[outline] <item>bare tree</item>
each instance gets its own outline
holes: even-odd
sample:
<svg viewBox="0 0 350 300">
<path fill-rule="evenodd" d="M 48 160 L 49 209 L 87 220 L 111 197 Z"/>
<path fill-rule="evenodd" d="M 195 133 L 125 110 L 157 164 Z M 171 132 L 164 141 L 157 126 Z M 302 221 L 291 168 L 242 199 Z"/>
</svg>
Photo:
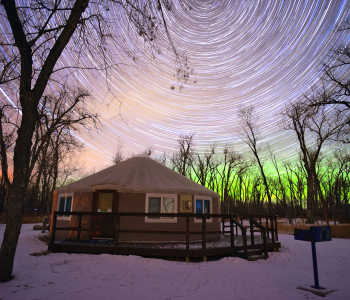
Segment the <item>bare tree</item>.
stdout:
<svg viewBox="0 0 350 300">
<path fill-rule="evenodd" d="M 1 28 L 0 42 L 3 50 L 0 54 L 1 71 L 0 80 L 3 89 L 12 100 L 12 109 L 17 112 L 15 121 L 11 120 L 15 127 L 15 133 L 12 164 L 13 172 L 12 182 L 8 175 L 8 167 L 5 140 L 9 133 L 3 127 L 0 133 L 1 164 L 3 177 L 8 190 L 8 197 L 6 227 L 0 253 L 0 281 L 10 280 L 12 272 L 16 248 L 21 227 L 23 199 L 26 193 L 34 166 L 45 143 L 35 141 L 35 131 L 42 119 L 41 112 L 45 112 L 46 116 L 50 114 L 46 107 L 50 101 L 50 95 L 55 94 L 57 90 L 68 91 L 64 87 L 70 82 L 65 72 L 69 68 L 76 68 L 105 70 L 107 77 L 110 66 L 107 59 L 108 55 L 108 41 L 114 41 L 113 18 L 105 18 L 104 13 L 111 6 L 117 6 L 124 11 L 132 27 L 145 42 L 153 46 L 160 29 L 164 29 L 168 38 L 176 59 L 178 77 L 186 82 L 191 71 L 171 40 L 164 16 L 164 9 L 171 10 L 171 5 L 169 1 L 120 1 L 92 2 L 88 0 L 62 1 L 45 2 L 41 1 L 31 1 L 18 6 L 14 0 L 2 0 L 0 8 Z M 75 56 L 76 66 L 64 66 L 58 62 L 65 49 L 71 51 Z M 61 107 L 67 117 L 74 117 L 76 110 L 74 103 Z M 45 135 L 41 135 L 42 141 L 47 140 L 54 131 L 56 127 L 52 125 Z M 85 56 L 92 57 L 94 61 L 92 65 L 87 67 L 82 63 Z M 69 86 L 70 95 L 81 94 L 77 89 Z M 87 124 L 82 120 L 76 123 L 82 125 Z M 1 111 L 7 108 L 1 103 Z M 6 116 L 2 114 L 2 123 Z M 81 95 L 80 100 L 88 95 Z M 53 117 L 58 123 L 64 119 L 58 120 Z"/>
<path fill-rule="evenodd" d="M 146 148 L 143 152 L 143 154 L 147 156 L 151 156 L 154 152 L 154 150 L 153 146 L 150 146 Z"/>
<path fill-rule="evenodd" d="M 180 135 L 179 139 L 178 140 L 178 151 L 171 156 L 170 160 L 172 164 L 172 169 L 185 176 L 192 178 L 191 170 L 192 162 L 194 155 L 194 149 L 193 140 L 194 134 L 189 134 L 191 135 Z"/>
<path fill-rule="evenodd" d="M 286 181 L 285 186 L 286 194 L 289 189 L 290 206 L 291 206 L 288 210 L 287 208 L 289 219 L 290 224 L 291 222 L 291 214 L 293 218 L 298 212 L 298 216 L 302 218 L 303 216 L 303 196 L 304 186 L 303 182 L 300 182 L 301 177 L 297 170 L 293 169 L 296 168 L 291 164 L 286 162 L 282 162 Z M 288 206 L 288 204 L 284 202 L 283 206 Z"/>
<path fill-rule="evenodd" d="M 279 166 L 276 156 L 272 151 L 270 148 L 270 150 L 271 160 L 275 169 L 277 173 L 277 178 L 275 184 L 274 194 L 277 201 L 282 204 L 288 213 L 289 223 L 292 224 L 292 219 L 294 216 L 294 204 L 292 194 L 292 190 L 293 186 L 291 184 L 292 178 L 291 180 L 290 175 L 287 171 L 287 177 L 289 180 L 289 185 L 291 189 L 290 191 L 291 193 L 290 202 L 288 205 L 287 200 L 288 196 L 287 195 L 287 188 L 281 175 L 280 169 Z"/>
<path fill-rule="evenodd" d="M 326 171 L 323 179 L 321 182 L 323 188 L 325 192 L 325 199 L 331 213 L 334 219 L 338 212 L 343 211 L 349 210 L 348 203 L 348 198 L 350 187 L 349 177 L 350 171 L 350 155 L 344 151 L 338 150 L 334 152 L 334 156 L 329 158 L 327 162 L 325 167 Z"/>
<path fill-rule="evenodd" d="M 324 84 L 320 87 L 315 89 L 312 95 L 308 98 L 310 106 L 323 106 L 332 107 L 340 115 L 344 114 L 344 112 L 348 115 L 345 121 L 348 125 L 343 126 L 337 135 L 337 139 L 346 143 L 350 143 L 348 136 L 350 132 L 350 119 L 349 115 L 350 107 L 350 81 L 349 77 L 350 67 L 350 48 L 348 44 L 346 45 L 342 45 L 333 50 L 327 62 L 323 64 L 324 75 L 323 78 Z M 344 25 L 337 29 L 338 33 L 344 35 L 344 33 L 349 36 L 350 32 L 350 22 L 348 19 Z"/>
<path fill-rule="evenodd" d="M 56 186 L 64 186 L 77 180 L 76 178 L 83 169 L 83 165 L 76 159 L 75 155 L 69 155 L 69 157 L 66 157 L 62 162 L 59 169 L 59 174 L 57 178 L 57 181 Z M 78 178 L 81 179 L 82 177 Z"/>
<path fill-rule="evenodd" d="M 210 150 L 205 152 L 204 155 L 201 155 L 197 152 L 193 161 L 192 169 L 196 176 L 197 182 L 204 186 L 210 185 L 210 174 L 216 171 L 213 170 L 217 167 L 213 161 L 216 150 L 216 146 L 217 145 L 213 144 L 210 149 Z"/>
<path fill-rule="evenodd" d="M 324 64 L 325 76 L 325 81 L 332 84 L 330 88 L 333 92 L 330 97 L 324 98 L 318 98 L 317 101 L 320 105 L 337 104 L 335 105 L 345 106 L 349 111 L 350 107 L 350 81 L 349 76 L 345 75 L 349 72 L 350 68 L 350 47 L 347 45 L 342 45 L 333 51 L 331 56 L 328 62 Z M 338 33 L 342 34 L 346 33 L 349 37 L 350 31 L 350 24 L 349 19 L 343 27 L 338 28 Z"/>
<path fill-rule="evenodd" d="M 244 133 L 243 138 L 244 142 L 248 145 L 254 156 L 258 165 L 258 168 L 264 184 L 268 201 L 269 207 L 269 212 L 267 213 L 272 213 L 272 201 L 268 182 L 267 178 L 261 157 L 260 150 L 258 146 L 259 139 L 258 132 L 257 134 L 258 129 L 256 124 L 256 120 L 253 115 L 253 107 L 245 109 L 241 109 L 240 113 L 240 117 L 242 122 L 242 126 Z"/>
<path fill-rule="evenodd" d="M 237 173 L 235 172 L 243 163 L 242 155 L 235 152 L 230 146 L 226 145 L 223 150 L 223 161 L 220 166 L 220 170 L 218 170 L 218 174 L 220 178 L 220 193 L 222 196 L 222 200 L 224 207 L 225 213 L 230 213 L 230 203 L 229 199 L 232 199 L 229 194 L 234 183 L 236 181 Z"/>
<path fill-rule="evenodd" d="M 313 224 L 315 221 L 314 212 L 317 203 L 316 201 L 319 196 L 325 211 L 325 215 L 327 219 L 327 208 L 321 188 L 317 169 L 317 165 L 321 157 L 321 150 L 325 143 L 331 140 L 335 137 L 344 125 L 344 117 L 337 114 L 327 111 L 325 107 L 310 107 L 308 102 L 302 99 L 301 100 L 290 104 L 289 105 L 283 114 L 286 118 L 288 123 L 285 128 L 294 132 L 299 143 L 303 165 L 307 174 L 307 222 Z"/>
<path fill-rule="evenodd" d="M 238 177 L 238 192 L 239 202 L 243 207 L 245 212 L 246 211 L 248 215 L 249 214 L 251 213 L 250 209 L 251 195 L 251 187 L 253 175 L 248 165 L 247 164 L 240 166 L 240 167 L 237 173 Z"/>
<path fill-rule="evenodd" d="M 168 154 L 167 156 L 166 152 L 164 152 L 160 155 L 155 155 L 153 158 L 155 161 L 165 166 L 167 165 Z"/>
<path fill-rule="evenodd" d="M 265 201 L 264 200 L 266 196 L 266 190 L 264 185 L 262 181 L 262 176 L 261 178 L 260 174 L 256 174 L 253 178 L 252 182 L 251 183 L 251 190 L 250 209 L 250 213 L 260 214 L 267 210 L 264 209 L 264 205 Z M 270 193 L 272 193 L 271 184 L 269 186 L 270 189 Z"/>
<path fill-rule="evenodd" d="M 113 158 L 113 163 L 116 164 L 117 164 L 125 160 L 125 157 L 123 153 L 123 142 L 121 138 L 119 136 L 117 139 L 117 149 L 115 154 Z"/>
</svg>

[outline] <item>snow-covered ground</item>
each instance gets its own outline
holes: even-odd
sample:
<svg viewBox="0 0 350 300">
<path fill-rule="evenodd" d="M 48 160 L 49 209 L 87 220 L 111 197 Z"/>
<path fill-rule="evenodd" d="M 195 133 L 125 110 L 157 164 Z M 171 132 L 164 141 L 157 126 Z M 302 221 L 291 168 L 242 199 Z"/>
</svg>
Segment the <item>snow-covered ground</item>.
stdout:
<svg viewBox="0 0 350 300">
<path fill-rule="evenodd" d="M 307 219 L 295 218 L 297 219 L 293 219 L 293 224 L 296 225 L 303 225 L 306 220 Z M 324 221 L 316 220 L 316 222 L 314 226 L 328 226 L 326 222 L 327 221 Z M 278 223 L 282 223 L 289 224 L 289 222 L 288 218 L 282 218 L 277 220 Z M 334 221 L 329 221 L 329 225 L 334 225 Z M 307 225 L 312 226 L 309 224 L 304 224 Z M 339 225 L 338 221 L 336 224 Z"/>
<path fill-rule="evenodd" d="M 218 299 L 222 300 L 235 299 L 259 299 L 284 299 L 319 299 L 319 296 L 296 288 L 300 286 L 309 286 L 314 283 L 310 242 L 295 241 L 293 236 L 280 234 L 279 239 L 283 245 L 279 253 L 269 253 L 270 257 L 266 260 L 248 261 L 239 258 L 229 257 L 215 261 L 195 263 L 178 262 L 144 258 L 136 256 L 99 255 L 55 253 L 39 256 L 32 256 L 31 253 L 39 253 L 47 250 L 47 246 L 38 239 L 42 231 L 33 231 L 33 224 L 24 224 L 20 236 L 15 261 L 13 274 L 15 278 L 9 282 L 0 284 L 0 300 L 18 299 L 22 300 L 31 299 L 59 300 L 70 299 L 76 300 L 83 299 L 143 299 Z M 334 239 L 330 242 L 316 243 L 320 286 L 338 290 L 327 295 L 326 299 L 350 299 L 350 240 Z M 0 240 L 2 240 L 5 225 L 0 223 Z"/>
</svg>

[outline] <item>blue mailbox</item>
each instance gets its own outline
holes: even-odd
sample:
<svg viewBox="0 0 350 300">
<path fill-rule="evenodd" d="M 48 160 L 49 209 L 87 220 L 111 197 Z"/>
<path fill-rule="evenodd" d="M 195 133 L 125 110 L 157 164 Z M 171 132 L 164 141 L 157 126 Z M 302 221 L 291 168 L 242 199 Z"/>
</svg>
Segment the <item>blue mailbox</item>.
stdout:
<svg viewBox="0 0 350 300">
<path fill-rule="evenodd" d="M 314 288 L 319 289 L 320 289 L 319 285 L 318 274 L 317 266 L 316 249 L 315 244 L 316 242 L 320 242 L 331 241 L 331 231 L 330 226 L 311 226 L 309 230 L 295 229 L 294 230 L 294 236 L 295 240 L 307 241 L 311 242 L 313 263 L 314 275 L 315 284 Z"/>
<path fill-rule="evenodd" d="M 312 242 L 320 242 L 331 241 L 331 231 L 330 226 L 311 226 L 309 230 L 295 229 L 294 230 L 294 236 L 295 240 L 309 241 Z"/>
</svg>

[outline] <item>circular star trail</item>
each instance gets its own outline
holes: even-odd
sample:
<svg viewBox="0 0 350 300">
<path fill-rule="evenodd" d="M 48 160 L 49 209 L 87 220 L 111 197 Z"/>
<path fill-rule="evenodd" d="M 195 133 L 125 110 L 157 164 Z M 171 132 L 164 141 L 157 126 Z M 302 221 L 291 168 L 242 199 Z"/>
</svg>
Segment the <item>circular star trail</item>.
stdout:
<svg viewBox="0 0 350 300">
<path fill-rule="evenodd" d="M 112 163 L 118 140 L 123 140 L 123 151 L 126 156 L 141 152 L 150 145 L 159 153 L 172 153 L 176 148 L 179 135 L 195 133 L 195 148 L 200 151 L 207 149 L 215 141 L 220 147 L 230 143 L 237 151 L 247 151 L 240 139 L 241 127 L 238 115 L 242 107 L 254 106 L 260 134 L 264 143 L 268 143 L 275 152 L 287 159 L 293 156 L 297 150 L 295 141 L 290 134 L 282 130 L 280 113 L 285 104 L 299 98 L 313 86 L 319 84 L 322 73 L 321 65 L 338 45 L 350 43 L 349 34 L 335 31 L 337 27 L 349 18 L 350 1 L 293 1 L 229 1 L 194 1 L 174 1 L 171 10 L 165 15 L 172 40 L 178 49 L 185 52 L 194 71 L 190 81 L 180 91 L 175 76 L 174 59 L 164 33 L 160 34 L 157 44 L 162 51 L 153 58 L 147 46 L 140 40 L 128 41 L 133 29 L 117 7 L 110 11 L 108 17 L 117 20 L 116 29 L 125 49 L 136 52 L 134 60 L 116 46 L 110 49 L 110 63 L 119 64 L 107 81 L 103 75 L 92 78 L 82 72 L 76 75 L 79 84 L 90 89 L 95 100 L 90 106 L 100 114 L 102 125 L 98 132 L 80 133 L 79 137 L 86 145 L 85 157 L 91 166 L 105 166 Z"/>
</svg>

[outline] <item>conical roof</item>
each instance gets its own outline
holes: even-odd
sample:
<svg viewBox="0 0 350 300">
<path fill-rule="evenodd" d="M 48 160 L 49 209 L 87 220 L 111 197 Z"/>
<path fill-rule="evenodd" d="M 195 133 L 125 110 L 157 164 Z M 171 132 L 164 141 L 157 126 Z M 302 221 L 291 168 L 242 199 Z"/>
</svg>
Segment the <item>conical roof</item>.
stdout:
<svg viewBox="0 0 350 300">
<path fill-rule="evenodd" d="M 174 171 L 147 157 L 134 157 L 125 161 L 79 180 L 68 185 L 57 189 L 57 193 L 80 192 L 91 192 L 102 189 L 117 190 L 120 192 L 158 193 L 177 194 L 192 194 L 219 198 L 218 194 Z"/>
</svg>

